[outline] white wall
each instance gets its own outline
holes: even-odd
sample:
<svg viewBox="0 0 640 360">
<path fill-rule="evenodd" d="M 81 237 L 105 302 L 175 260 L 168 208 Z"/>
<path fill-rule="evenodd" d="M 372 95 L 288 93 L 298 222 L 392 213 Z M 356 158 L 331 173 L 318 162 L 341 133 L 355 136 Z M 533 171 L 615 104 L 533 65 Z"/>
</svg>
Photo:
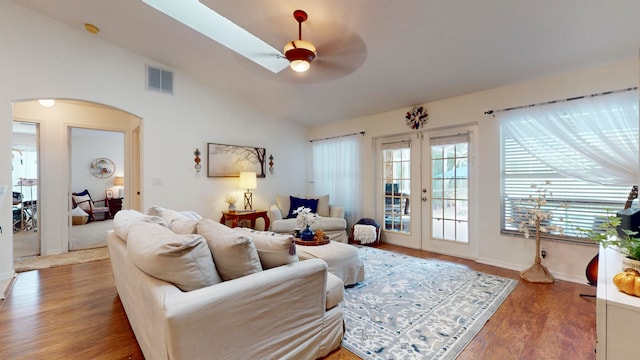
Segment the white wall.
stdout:
<svg viewBox="0 0 640 360">
<path fill-rule="evenodd" d="M 483 114 L 486 110 L 507 108 L 637 86 L 639 81 L 638 60 L 634 58 L 624 61 L 533 80 L 512 85 L 425 104 L 429 114 L 426 130 L 430 130 L 469 123 L 477 123 L 479 146 L 476 160 L 480 170 L 477 186 L 480 190 L 472 198 L 478 205 L 479 210 L 469 216 L 477 222 L 479 233 L 474 237 L 478 242 L 476 260 L 481 262 L 518 270 L 526 269 L 533 263 L 535 252 L 535 241 L 516 237 L 501 236 L 500 231 L 500 145 L 499 126 L 494 117 Z M 366 131 L 362 165 L 363 180 L 362 184 L 364 216 L 375 216 L 374 189 L 373 138 L 410 131 L 403 122 L 407 108 L 360 118 L 347 120 L 311 129 L 311 138 L 319 138 L 360 131 Z M 595 247 L 554 242 L 542 242 L 547 249 L 548 255 L 544 262 L 557 278 L 583 283 L 587 281 L 584 274 L 586 265 L 597 252 Z"/>
<path fill-rule="evenodd" d="M 145 63 L 172 69 L 116 47 L 85 31 L 63 25 L 7 0 L 0 0 L 0 33 L 5 34 L 0 42 L 0 76 L 4 84 L 0 89 L 0 165 L 0 184 L 10 184 L 11 136 L 12 107 L 15 101 L 43 98 L 81 99 L 121 109 L 142 119 L 141 132 L 141 193 L 143 210 L 153 204 L 182 209 L 192 209 L 207 217 L 217 218 L 226 204 L 222 201 L 226 192 L 238 191 L 236 178 L 207 178 L 205 172 L 194 172 L 193 152 L 197 147 L 206 155 L 206 142 L 214 142 L 265 147 L 274 157 L 275 174 L 258 180 L 258 188 L 254 192 L 254 207 L 267 208 L 277 194 L 305 193 L 305 178 L 289 175 L 295 174 L 308 155 L 307 129 L 303 126 L 263 115 L 191 78 L 178 71 L 174 73 L 175 96 L 145 91 Z M 65 251 L 62 241 L 67 233 L 69 168 L 66 127 L 89 123 L 92 119 L 66 120 L 64 114 L 55 114 L 55 122 L 42 113 L 28 117 L 39 121 L 41 126 L 41 145 L 51 150 L 42 153 L 41 161 L 44 165 L 41 170 L 43 204 L 41 211 L 43 230 L 52 236 L 42 247 L 43 254 Z M 12 243 L 10 198 L 5 196 L 0 205 L 0 225 L 5 230 L 0 236 L 0 280 L 13 276 Z M 152 178 L 158 178 L 163 185 L 152 185 Z M 57 105 L 47 111 L 54 113 Z"/>
</svg>

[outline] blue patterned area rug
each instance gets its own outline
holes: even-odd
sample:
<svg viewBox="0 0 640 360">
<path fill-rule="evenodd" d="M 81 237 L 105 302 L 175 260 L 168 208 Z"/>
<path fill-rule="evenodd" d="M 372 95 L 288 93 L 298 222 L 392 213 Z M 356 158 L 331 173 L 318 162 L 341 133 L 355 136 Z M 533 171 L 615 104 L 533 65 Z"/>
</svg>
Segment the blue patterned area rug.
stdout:
<svg viewBox="0 0 640 360">
<path fill-rule="evenodd" d="M 365 266 L 365 281 L 345 290 L 343 309 L 346 325 L 346 330 L 342 346 L 364 359 L 453 359 L 458 356 L 517 285 L 519 281 L 471 270 L 461 265 L 430 259 L 423 259 L 368 247 L 360 247 L 359 252 Z"/>
</svg>

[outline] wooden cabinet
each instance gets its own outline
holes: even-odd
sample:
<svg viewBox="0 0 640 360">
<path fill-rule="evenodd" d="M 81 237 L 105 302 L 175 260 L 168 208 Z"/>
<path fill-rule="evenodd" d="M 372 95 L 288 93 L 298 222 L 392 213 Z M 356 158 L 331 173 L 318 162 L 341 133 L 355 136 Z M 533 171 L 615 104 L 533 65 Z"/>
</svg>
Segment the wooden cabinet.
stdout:
<svg viewBox="0 0 640 360">
<path fill-rule="evenodd" d="M 612 282 L 613 276 L 622 271 L 622 254 L 610 248 L 604 250 L 601 246 L 599 255 L 596 311 L 597 321 L 597 346 L 596 353 L 597 359 L 607 359 L 612 360 L 637 358 L 638 350 L 637 339 L 640 332 L 640 298 L 625 294 L 619 291 Z"/>
<path fill-rule="evenodd" d="M 109 209 L 110 217 L 113 218 L 117 212 L 121 210 L 122 208 L 123 199 L 121 198 L 114 198 L 108 199 L 108 197 L 105 201 Z"/>
</svg>

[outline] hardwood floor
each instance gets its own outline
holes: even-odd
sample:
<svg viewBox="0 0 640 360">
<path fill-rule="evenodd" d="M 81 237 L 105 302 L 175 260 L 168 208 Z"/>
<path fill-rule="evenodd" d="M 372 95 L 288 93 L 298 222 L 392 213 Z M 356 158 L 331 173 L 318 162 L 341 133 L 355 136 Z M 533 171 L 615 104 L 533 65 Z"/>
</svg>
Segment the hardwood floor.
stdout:
<svg viewBox="0 0 640 360">
<path fill-rule="evenodd" d="M 20 273 L 7 297 L 0 305 L 0 359 L 143 359 L 115 289 L 108 260 Z M 579 297 L 581 293 L 595 294 L 595 287 L 559 281 L 553 284 L 533 284 L 522 281 L 457 359 L 595 359 L 595 300 Z M 519 280 L 518 272 L 480 264 L 467 260 L 384 244 L 380 248 L 423 258 L 436 258 L 465 265 L 472 269 Z M 325 360 L 360 359 L 349 351 L 341 348 L 328 355 Z"/>
</svg>

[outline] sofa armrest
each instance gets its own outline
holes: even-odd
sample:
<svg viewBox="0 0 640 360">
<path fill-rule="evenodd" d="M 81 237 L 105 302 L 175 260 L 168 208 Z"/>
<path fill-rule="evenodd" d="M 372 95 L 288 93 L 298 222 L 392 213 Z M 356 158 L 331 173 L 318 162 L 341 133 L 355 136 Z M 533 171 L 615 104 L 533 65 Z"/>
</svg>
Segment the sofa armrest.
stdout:
<svg viewBox="0 0 640 360">
<path fill-rule="evenodd" d="M 186 293 L 180 293 L 165 299 L 164 303 L 168 321 L 168 343 L 170 358 L 183 359 L 197 358 L 199 354 L 210 354 L 220 359 L 236 359 L 241 348 L 243 358 L 259 358 L 269 353 L 271 358 L 286 358 L 288 354 L 306 348 L 312 353 L 318 345 L 319 333 L 322 328 L 326 299 L 327 263 L 319 259 L 314 259 L 293 263 Z M 237 336 L 240 328 L 243 336 Z"/>
<path fill-rule="evenodd" d="M 279 208 L 276 204 L 272 204 L 270 207 L 269 212 L 269 217 L 271 222 L 278 220 L 282 220 L 283 219 L 281 210 Z"/>
<path fill-rule="evenodd" d="M 330 217 L 343 218 L 344 218 L 344 208 L 339 206 L 331 206 L 329 207 Z"/>
</svg>

